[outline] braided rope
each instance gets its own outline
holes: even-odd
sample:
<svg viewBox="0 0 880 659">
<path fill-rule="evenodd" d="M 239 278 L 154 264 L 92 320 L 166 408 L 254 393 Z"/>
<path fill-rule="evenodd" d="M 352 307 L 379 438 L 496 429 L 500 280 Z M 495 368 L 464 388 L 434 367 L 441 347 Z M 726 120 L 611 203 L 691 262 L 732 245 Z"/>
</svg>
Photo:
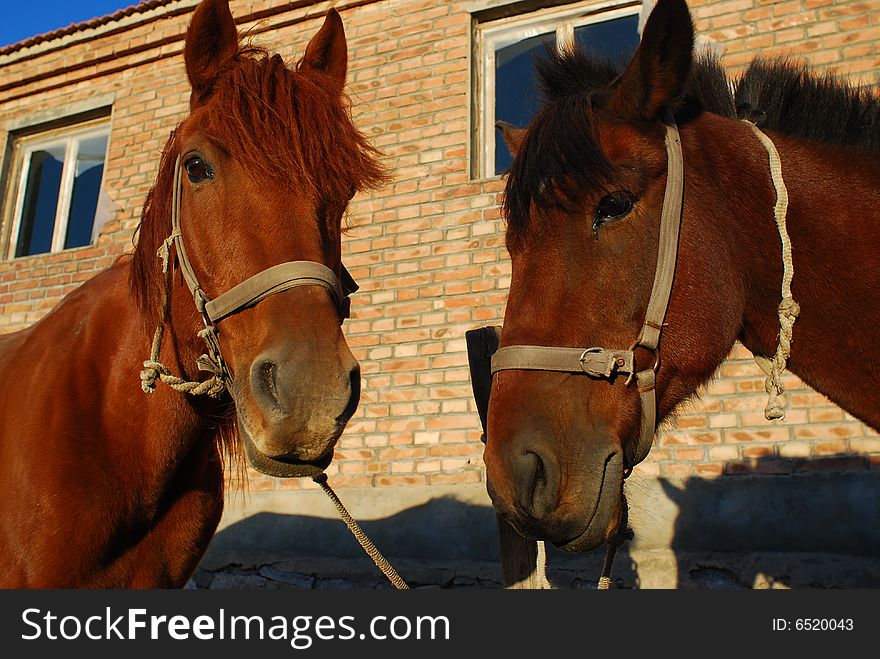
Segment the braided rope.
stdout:
<svg viewBox="0 0 880 659">
<path fill-rule="evenodd" d="M 140 373 L 142 389 L 147 393 L 153 393 L 157 380 L 162 382 L 178 392 L 193 395 L 205 395 L 216 398 L 220 396 L 225 390 L 225 384 L 216 375 L 205 381 L 189 381 L 171 374 L 170 369 L 159 361 L 147 360 L 143 362 L 145 368 Z"/>
<path fill-rule="evenodd" d="M 144 369 L 140 372 L 141 388 L 146 393 L 154 393 L 157 380 L 162 382 L 178 392 L 196 396 L 205 395 L 216 398 L 220 396 L 226 389 L 224 381 L 216 374 L 207 380 L 203 381 L 188 381 L 178 376 L 174 376 L 166 365 L 151 356 L 149 360 L 143 362 Z"/>
<path fill-rule="evenodd" d="M 535 572 L 536 580 L 535 589 L 551 589 L 553 588 L 548 579 L 546 573 L 547 558 L 546 551 L 546 547 L 544 541 L 537 541 L 537 548 Z"/>
<path fill-rule="evenodd" d="M 768 152 L 771 176 L 777 197 L 774 207 L 774 216 L 782 244 L 783 275 L 781 287 L 781 301 L 778 308 L 778 315 L 780 326 L 777 349 L 773 357 L 769 359 L 761 355 L 755 355 L 755 360 L 766 376 L 765 387 L 768 397 L 764 415 L 769 420 L 781 420 L 785 418 L 785 410 L 778 397 L 785 391 L 782 375 L 786 369 L 791 350 L 794 323 L 800 312 L 800 308 L 793 298 L 791 288 L 794 269 L 791 243 L 786 226 L 786 218 L 788 203 L 788 195 L 782 174 L 781 160 L 773 142 L 752 122 L 744 120 Z"/>
<path fill-rule="evenodd" d="M 633 539 L 633 531 L 629 528 L 628 505 L 628 501 L 626 495 L 622 491 L 621 496 L 621 514 L 615 536 L 608 541 L 601 575 L 597 585 L 597 590 L 608 590 L 612 589 L 612 580 L 611 576 L 613 565 L 617 551 L 626 541 Z"/>
<path fill-rule="evenodd" d="M 398 589 L 408 591 L 409 587 L 380 552 L 349 513 L 339 498 L 327 482 L 327 475 L 322 472 L 312 478 L 324 491 L 334 504 L 341 517 L 355 538 L 364 550 L 386 577 Z"/>
</svg>

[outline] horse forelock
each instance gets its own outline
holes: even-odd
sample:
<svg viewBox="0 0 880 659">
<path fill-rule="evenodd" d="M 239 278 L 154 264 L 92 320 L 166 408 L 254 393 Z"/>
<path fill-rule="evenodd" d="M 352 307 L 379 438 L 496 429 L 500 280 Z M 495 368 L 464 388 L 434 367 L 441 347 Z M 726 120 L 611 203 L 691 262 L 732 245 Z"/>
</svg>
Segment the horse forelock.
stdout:
<svg viewBox="0 0 880 659">
<path fill-rule="evenodd" d="M 218 110 L 206 113 L 204 129 L 226 146 L 241 164 L 295 188 L 306 187 L 323 202 L 345 203 L 354 191 L 372 188 L 384 182 L 384 171 L 378 160 L 379 154 L 352 123 L 349 101 L 317 73 L 300 66 L 288 68 L 279 54 L 271 55 L 259 48 L 250 47 L 242 49 L 219 75 L 209 102 Z"/>
<path fill-rule="evenodd" d="M 595 186 L 600 185 L 610 172 L 611 166 L 601 149 L 597 138 L 591 98 L 586 97 L 563 99 L 547 106 L 540 111 L 528 129 L 519 151 L 508 173 L 502 210 L 508 222 L 509 228 L 515 235 L 525 231 L 533 208 L 540 211 L 570 207 L 579 196 Z"/>
<path fill-rule="evenodd" d="M 516 235 L 525 231 L 533 207 L 541 211 L 569 206 L 577 197 L 591 187 L 600 185 L 612 167 L 600 148 L 594 112 L 604 106 L 619 72 L 605 59 L 589 55 L 578 49 L 559 50 L 548 47 L 543 57 L 537 60 L 538 85 L 543 101 L 542 107 L 530 124 L 509 171 L 502 208 L 510 230 Z"/>
</svg>

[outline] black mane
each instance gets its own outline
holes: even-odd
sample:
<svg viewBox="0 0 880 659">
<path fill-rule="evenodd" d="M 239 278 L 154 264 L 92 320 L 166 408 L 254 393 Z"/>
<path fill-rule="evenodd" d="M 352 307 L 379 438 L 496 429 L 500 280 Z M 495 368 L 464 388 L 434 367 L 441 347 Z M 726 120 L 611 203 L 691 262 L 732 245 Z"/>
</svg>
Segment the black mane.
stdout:
<svg viewBox="0 0 880 659">
<path fill-rule="evenodd" d="M 621 71 L 605 60 L 577 49 L 562 52 L 550 47 L 536 63 L 543 106 L 529 125 L 527 134 L 509 171 L 502 211 L 513 231 L 525 229 L 533 203 L 540 210 L 563 207 L 586 188 L 603 184 L 611 174 L 611 166 L 599 147 L 593 115 L 608 102 Z M 827 74 L 818 74 L 788 60 L 754 60 L 740 77 L 731 82 L 717 58 L 708 57 L 695 62 L 682 103 L 676 110 L 676 120 L 683 124 L 696 114 L 706 111 L 730 118 L 749 119 L 761 128 L 809 140 L 873 152 L 880 151 L 880 96 L 867 87 L 854 87 Z"/>
<path fill-rule="evenodd" d="M 818 75 L 805 67 L 786 60 L 769 60 L 756 59 L 736 83 L 734 97 L 739 118 L 751 118 L 760 127 L 801 138 L 868 151 L 880 151 L 880 97 L 870 88 L 852 86 L 828 74 Z"/>
<path fill-rule="evenodd" d="M 512 230 L 525 229 L 533 202 L 540 209 L 564 206 L 569 199 L 575 198 L 577 191 L 601 182 L 611 171 L 611 165 L 599 147 L 592 114 L 606 103 L 619 72 L 609 61 L 587 55 L 580 49 L 564 52 L 548 46 L 544 57 L 536 60 L 539 90 L 544 101 L 542 107 L 530 123 L 526 136 L 508 172 L 502 211 Z"/>
</svg>

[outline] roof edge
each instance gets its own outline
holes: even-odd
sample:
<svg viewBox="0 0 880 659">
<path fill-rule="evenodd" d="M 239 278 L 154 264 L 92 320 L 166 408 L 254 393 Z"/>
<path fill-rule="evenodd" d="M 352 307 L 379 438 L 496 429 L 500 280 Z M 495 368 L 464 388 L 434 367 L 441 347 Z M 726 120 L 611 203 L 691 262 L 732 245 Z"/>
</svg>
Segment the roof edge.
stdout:
<svg viewBox="0 0 880 659">
<path fill-rule="evenodd" d="M 89 29 L 98 28 L 107 24 L 117 22 L 134 15 L 141 14 L 170 5 L 181 3 L 188 4 L 185 0 L 143 0 L 137 4 L 118 10 L 113 13 L 72 24 L 68 26 L 30 37 L 15 43 L 0 47 L 0 56 L 11 55 L 19 51 L 48 42 L 60 39 Z"/>
</svg>

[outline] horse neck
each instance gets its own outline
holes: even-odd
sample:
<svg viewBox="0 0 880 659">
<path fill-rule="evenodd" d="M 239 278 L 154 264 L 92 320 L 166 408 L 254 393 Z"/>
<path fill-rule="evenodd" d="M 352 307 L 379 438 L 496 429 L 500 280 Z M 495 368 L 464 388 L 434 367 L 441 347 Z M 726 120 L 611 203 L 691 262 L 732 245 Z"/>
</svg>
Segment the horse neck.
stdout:
<svg viewBox="0 0 880 659">
<path fill-rule="evenodd" d="M 779 152 L 789 200 L 786 223 L 792 246 L 794 268 L 791 292 L 801 311 L 794 327 L 789 369 L 816 390 L 873 427 L 880 428 L 880 410 L 876 405 L 876 395 L 863 385 L 878 380 L 880 368 L 864 355 L 880 322 L 880 166 L 875 155 L 768 133 Z M 739 339 L 753 353 L 771 357 L 776 351 L 779 328 L 777 308 L 781 299 L 782 263 L 781 241 L 772 212 L 777 197 L 770 178 L 768 154 L 744 123 L 728 129 L 735 137 L 726 136 L 725 173 L 719 180 L 733 182 L 731 189 L 717 191 L 728 203 L 727 213 L 707 219 L 718 223 L 715 228 L 734 252 L 743 294 L 743 316 Z"/>
<path fill-rule="evenodd" d="M 41 354 L 50 350 L 61 351 L 59 359 L 53 361 L 52 382 L 83 382 L 84 394 L 70 399 L 71 404 L 54 406 L 44 413 L 36 407 L 27 414 L 46 414 L 46 437 L 57 444 L 51 451 L 65 456 L 71 436 L 86 435 L 93 441 L 107 440 L 103 447 L 110 462 L 129 473 L 144 486 L 156 486 L 169 477 L 177 460 L 197 448 L 197 444 L 212 441 L 215 432 L 197 408 L 181 394 L 168 390 L 161 382 L 153 394 L 141 393 L 138 378 L 139 364 L 149 357 L 152 337 L 134 301 L 129 278 L 131 259 L 123 258 L 120 262 L 97 275 L 67 296 L 45 319 L 25 332 L 30 351 Z M 195 349 L 179 345 L 171 335 L 164 343 L 161 358 L 173 369 Z M 71 428 L 78 428 L 77 434 L 71 435 Z"/>
</svg>

